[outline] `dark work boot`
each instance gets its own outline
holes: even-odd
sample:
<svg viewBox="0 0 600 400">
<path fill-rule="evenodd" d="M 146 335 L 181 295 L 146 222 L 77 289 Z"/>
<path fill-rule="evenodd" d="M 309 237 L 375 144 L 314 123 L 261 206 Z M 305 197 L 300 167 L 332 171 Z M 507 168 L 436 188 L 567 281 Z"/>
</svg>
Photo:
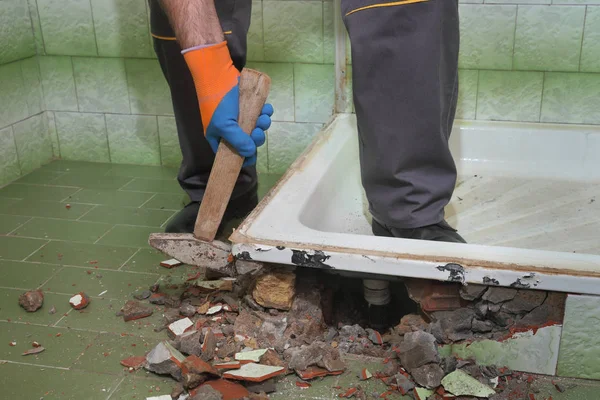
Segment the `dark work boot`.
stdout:
<svg viewBox="0 0 600 400">
<path fill-rule="evenodd" d="M 255 188 L 246 194 L 230 201 L 224 214 L 218 233 L 219 235 L 222 229 L 227 223 L 233 219 L 240 219 L 244 218 L 255 208 L 258 203 L 257 189 Z M 200 202 L 191 202 L 178 213 L 169 221 L 165 229 L 165 233 L 193 233 L 194 228 L 200 205 Z"/>
<path fill-rule="evenodd" d="M 418 228 L 407 229 L 389 228 L 373 220 L 372 227 L 372 231 L 375 236 L 392 237 L 411 239 L 436 241 L 462 243 L 467 243 L 445 220 L 437 224 Z"/>
</svg>

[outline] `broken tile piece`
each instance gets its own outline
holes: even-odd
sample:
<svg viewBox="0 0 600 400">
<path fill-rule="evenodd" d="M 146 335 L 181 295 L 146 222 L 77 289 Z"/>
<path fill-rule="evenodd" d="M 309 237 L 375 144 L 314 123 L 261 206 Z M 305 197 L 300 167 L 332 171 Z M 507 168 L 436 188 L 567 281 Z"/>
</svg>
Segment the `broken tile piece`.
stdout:
<svg viewBox="0 0 600 400">
<path fill-rule="evenodd" d="M 327 371 L 326 369 L 315 366 L 311 366 L 304 370 L 297 370 L 295 371 L 300 378 L 304 380 L 311 380 L 315 378 L 322 377 L 329 375 L 339 375 L 343 373 L 343 371 L 331 372 Z"/>
<path fill-rule="evenodd" d="M 211 307 L 206 311 L 206 315 L 211 315 L 215 314 L 219 312 L 223 309 L 223 306 L 221 304 L 217 304 L 217 305 Z"/>
<path fill-rule="evenodd" d="M 160 262 L 160 266 L 164 267 L 169 269 L 172 268 L 182 265 L 183 263 L 175 259 L 171 259 L 167 260 Z"/>
<path fill-rule="evenodd" d="M 164 293 L 154 293 L 150 296 L 149 301 L 152 304 L 159 305 L 163 305 L 165 304 L 167 299 L 167 295 Z"/>
<path fill-rule="evenodd" d="M 77 310 L 83 309 L 89 305 L 90 299 L 84 292 L 81 292 L 77 294 L 70 298 L 69 302 L 72 307 Z"/>
<path fill-rule="evenodd" d="M 43 304 L 44 296 L 41 290 L 36 290 L 34 291 L 28 291 L 24 293 L 20 296 L 18 301 L 20 306 L 28 312 L 34 312 L 41 308 Z"/>
<path fill-rule="evenodd" d="M 427 389 L 418 387 L 414 389 L 415 400 L 426 400 L 435 393 L 433 392 L 435 391 Z"/>
<path fill-rule="evenodd" d="M 38 354 L 46 350 L 45 349 L 45 348 L 41 346 L 39 347 L 33 348 L 22 353 L 23 356 Z"/>
<path fill-rule="evenodd" d="M 136 320 L 148 317 L 153 314 L 153 309 L 146 306 L 134 300 L 128 300 L 122 309 L 123 313 L 123 318 L 125 322 Z"/>
<path fill-rule="evenodd" d="M 339 394 L 338 397 L 343 398 L 352 398 L 357 393 L 358 389 L 356 388 L 349 388 L 344 392 Z"/>
<path fill-rule="evenodd" d="M 146 400 L 172 400 L 171 396 L 169 395 L 162 395 L 160 396 L 146 397 Z"/>
<path fill-rule="evenodd" d="M 224 378 L 254 382 L 261 382 L 281 374 L 285 371 L 285 368 L 281 367 L 268 366 L 254 363 L 243 364 L 240 369 L 229 371 L 223 374 Z"/>
<path fill-rule="evenodd" d="M 185 357 L 177 350 L 166 341 L 162 341 L 154 349 L 147 354 L 147 363 L 145 366 L 146 369 L 157 374 L 170 375 L 178 381 L 182 379 L 182 374 L 181 367 Z"/>
<path fill-rule="evenodd" d="M 238 361 L 231 361 L 227 362 L 217 363 L 213 365 L 217 370 L 225 370 L 238 369 L 243 365 Z"/>
<path fill-rule="evenodd" d="M 175 338 L 181 335 L 188 329 L 194 325 L 194 324 L 188 317 L 181 319 L 172 323 L 168 325 L 168 332 Z"/>
<path fill-rule="evenodd" d="M 149 298 L 152 294 L 153 293 L 149 290 L 140 290 L 142 291 L 135 292 L 133 295 L 134 298 L 138 300 L 144 300 Z"/>
<path fill-rule="evenodd" d="M 396 374 L 395 378 L 396 384 L 398 390 L 402 395 L 406 395 L 411 390 L 415 388 L 415 387 L 414 383 L 403 374 L 399 373 L 400 374 Z"/>
<path fill-rule="evenodd" d="M 120 362 L 121 365 L 127 368 L 131 368 L 135 370 L 136 370 L 142 367 L 146 362 L 146 357 L 144 356 L 133 356 L 122 360 Z"/>
<path fill-rule="evenodd" d="M 228 381 L 224 379 L 218 379 L 209 381 L 200 386 L 200 388 L 208 386 L 222 394 L 223 400 L 232 400 L 241 399 L 249 396 L 250 394 L 248 390 L 243 386 L 237 383 Z M 193 391 L 189 394 L 195 394 Z"/>
<path fill-rule="evenodd" d="M 383 343 L 383 339 L 380 333 L 372 329 L 368 328 L 367 327 L 366 331 L 368 335 L 368 339 L 374 344 L 378 345 L 382 345 Z"/>
<path fill-rule="evenodd" d="M 218 391 L 209 386 L 203 386 L 194 390 L 194 396 L 189 399 L 192 400 L 223 400 L 223 395 Z"/>
<path fill-rule="evenodd" d="M 179 346 L 179 350 L 183 353 L 190 355 L 200 356 L 202 353 L 201 347 L 202 347 L 200 339 L 202 337 L 202 333 L 200 331 L 192 330 L 193 331 L 188 331 L 179 336 L 178 340 Z"/>
<path fill-rule="evenodd" d="M 236 361 L 248 361 L 257 363 L 260 362 L 261 358 L 267 351 L 267 349 L 258 349 L 260 350 L 256 350 L 236 353 L 234 357 Z"/>
<path fill-rule="evenodd" d="M 370 379 L 373 376 L 369 370 L 365 368 L 363 368 L 359 373 L 358 375 L 359 379 L 363 381 L 366 380 Z"/>
<path fill-rule="evenodd" d="M 456 396 L 470 396 L 488 398 L 496 393 L 495 391 L 488 386 L 483 384 L 463 371 L 461 370 L 456 370 L 442 379 L 441 383 L 445 390 Z"/>
<path fill-rule="evenodd" d="M 183 361 L 182 366 L 183 373 L 206 374 L 218 377 L 220 373 L 212 365 L 202 360 L 198 357 L 194 355 L 190 355 Z"/>
<path fill-rule="evenodd" d="M 217 342 L 216 337 L 212 329 L 209 328 L 206 332 L 201 348 L 202 352 L 201 358 L 205 361 L 210 361 L 214 359 L 215 351 L 217 346 Z"/>
<path fill-rule="evenodd" d="M 228 279 L 224 278 L 219 280 L 201 281 L 198 281 L 196 284 L 197 287 L 211 291 L 227 291 L 231 292 L 233 289 L 233 284 L 235 281 L 235 279 Z"/>
</svg>

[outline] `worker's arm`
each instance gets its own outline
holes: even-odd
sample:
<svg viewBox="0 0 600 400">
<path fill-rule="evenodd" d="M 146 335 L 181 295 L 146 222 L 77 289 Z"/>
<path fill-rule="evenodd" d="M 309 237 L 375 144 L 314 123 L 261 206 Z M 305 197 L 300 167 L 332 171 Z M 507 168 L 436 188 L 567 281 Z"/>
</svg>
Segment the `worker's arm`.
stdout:
<svg viewBox="0 0 600 400">
<path fill-rule="evenodd" d="M 216 153 L 221 137 L 230 143 L 246 160 L 245 165 L 250 165 L 256 162 L 256 147 L 265 143 L 265 132 L 271 124 L 272 106 L 267 104 L 257 122 L 257 126 L 249 136 L 242 131 L 237 122 L 239 110 L 239 82 L 240 74 L 233 64 L 215 8 L 214 0 L 162 0 L 161 4 L 174 30 L 195 83 L 205 135 L 212 148 Z"/>
</svg>

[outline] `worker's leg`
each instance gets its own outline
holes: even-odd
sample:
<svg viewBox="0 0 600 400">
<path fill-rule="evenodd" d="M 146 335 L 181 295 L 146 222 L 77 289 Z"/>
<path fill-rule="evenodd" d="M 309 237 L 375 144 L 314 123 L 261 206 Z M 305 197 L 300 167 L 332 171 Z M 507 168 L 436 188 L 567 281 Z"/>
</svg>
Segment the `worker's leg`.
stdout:
<svg viewBox="0 0 600 400">
<path fill-rule="evenodd" d="M 165 77 L 170 87 L 180 146 L 183 157 L 178 176 L 179 183 L 191 198 L 192 203 L 173 219 L 167 228 L 168 232 L 192 231 L 197 212 L 198 203 L 202 200 L 215 156 L 204 136 L 195 87 L 191 74 L 183 57 L 177 41 L 173 40 L 173 33 L 164 14 L 155 0 L 150 2 L 152 15 L 152 28 L 155 50 Z M 240 70 L 244 67 L 246 60 L 246 37 L 250 22 L 251 2 L 238 0 L 223 0 L 215 3 L 234 64 Z M 243 168 L 234 190 L 228 211 L 228 215 L 242 216 L 253 208 L 257 202 L 257 178 L 255 166 Z"/>
<path fill-rule="evenodd" d="M 374 219 L 386 228 L 396 228 L 401 231 L 443 223 L 444 209 L 451 197 L 456 179 L 455 165 L 449 150 L 448 142 L 455 113 L 458 89 L 457 71 L 459 42 L 458 0 L 434 0 L 381 7 L 376 5 L 382 1 L 344 0 L 342 7 L 352 46 L 354 100 L 358 123 L 361 168 L 363 183 Z M 453 235 L 454 231 L 445 226 L 441 228 Z"/>
</svg>

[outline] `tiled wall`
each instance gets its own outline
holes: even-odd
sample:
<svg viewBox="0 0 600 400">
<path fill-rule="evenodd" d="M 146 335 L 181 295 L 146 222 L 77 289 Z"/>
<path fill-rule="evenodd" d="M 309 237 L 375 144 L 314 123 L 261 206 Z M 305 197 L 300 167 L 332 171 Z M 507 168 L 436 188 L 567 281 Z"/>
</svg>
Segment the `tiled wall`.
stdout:
<svg viewBox="0 0 600 400">
<path fill-rule="evenodd" d="M 69 159 L 172 165 L 179 163 L 180 156 L 168 90 L 153 52 L 148 26 L 148 10 L 145 0 L 28 0 L 29 14 L 25 0 L 0 0 L 0 63 L 11 63 L 38 53 L 41 85 L 42 126 L 47 126 L 54 155 Z M 460 62 L 461 89 L 458 117 L 468 119 L 600 124 L 600 0 L 463 0 L 461 5 L 462 43 Z M 254 0 L 252 22 L 249 37 L 249 66 L 268 72 L 273 81 L 271 100 L 277 109 L 267 145 L 261 149 L 259 170 L 276 173 L 283 172 L 329 118 L 333 107 L 334 70 L 333 5 L 332 0 Z M 0 122 L 13 124 L 35 114 L 16 105 L 0 112 Z M 14 128 L 0 131 L 0 140 L 17 139 Z M 0 85 L 16 85 L 2 73 Z M 0 68 L 14 74 L 17 67 L 8 64 Z M 32 81 L 23 74 L 23 86 L 29 88 Z M 12 99 L 18 97 L 3 90 L 0 95 Z"/>
</svg>

